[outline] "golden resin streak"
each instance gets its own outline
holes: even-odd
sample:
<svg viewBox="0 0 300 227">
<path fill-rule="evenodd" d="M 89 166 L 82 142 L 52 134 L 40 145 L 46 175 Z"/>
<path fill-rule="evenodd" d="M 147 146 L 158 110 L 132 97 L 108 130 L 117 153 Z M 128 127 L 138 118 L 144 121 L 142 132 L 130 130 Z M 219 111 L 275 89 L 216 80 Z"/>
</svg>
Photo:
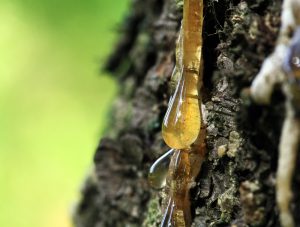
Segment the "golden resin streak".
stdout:
<svg viewBox="0 0 300 227">
<path fill-rule="evenodd" d="M 185 149 L 190 147 L 196 140 L 199 134 L 201 126 L 201 99 L 199 92 L 202 84 L 202 80 L 199 75 L 201 71 L 202 34 L 203 16 L 203 0 L 184 0 L 182 44 L 178 46 L 182 46 L 182 58 L 177 56 L 177 73 L 179 69 L 181 75 L 175 91 L 172 97 L 166 114 L 163 122 L 162 131 L 162 135 L 167 145 L 174 149 Z M 174 71 L 176 74 L 176 69 Z"/>
<path fill-rule="evenodd" d="M 203 0 L 184 0 L 183 23 L 177 43 L 176 58 L 176 65 L 172 76 L 171 83 L 174 79 L 180 78 L 170 101 L 168 109 L 163 122 L 162 133 L 164 139 L 168 146 L 175 150 L 170 163 L 164 191 L 167 194 L 163 200 L 163 219 L 160 227 L 187 227 L 191 226 L 190 200 L 189 195 L 190 187 L 200 170 L 205 154 L 205 131 L 202 125 L 201 110 L 201 97 L 199 92 L 202 85 L 202 37 L 203 15 Z"/>
<path fill-rule="evenodd" d="M 164 216 L 160 227 L 176 226 L 181 227 L 189 226 L 191 221 L 190 212 L 189 190 L 188 186 L 190 177 L 190 168 L 189 151 L 185 150 L 176 150 L 171 160 L 167 179 L 167 183 L 165 189 L 167 191 L 168 195 L 164 202 L 166 203 L 165 206 Z"/>
<path fill-rule="evenodd" d="M 190 187 L 199 173 L 201 166 L 205 156 L 205 146 L 204 141 L 205 135 L 205 131 L 201 129 L 201 137 L 199 137 L 199 144 L 195 145 L 192 149 L 175 150 L 170 163 L 168 174 L 166 181 L 165 192 L 167 196 L 163 199 L 163 211 L 164 215 L 161 223 L 161 227 L 187 227 L 191 226 L 190 198 L 189 195 Z"/>
</svg>

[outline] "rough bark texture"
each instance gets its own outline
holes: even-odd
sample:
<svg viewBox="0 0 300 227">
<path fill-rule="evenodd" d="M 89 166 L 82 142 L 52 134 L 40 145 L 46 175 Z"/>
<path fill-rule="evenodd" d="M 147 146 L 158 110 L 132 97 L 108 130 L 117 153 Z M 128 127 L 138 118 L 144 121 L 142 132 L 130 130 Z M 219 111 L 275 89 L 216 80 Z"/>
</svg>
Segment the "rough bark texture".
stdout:
<svg viewBox="0 0 300 227">
<path fill-rule="evenodd" d="M 195 187 L 191 191 L 192 210 L 195 226 L 280 226 L 278 219 L 278 211 L 275 201 L 275 178 L 278 154 L 278 145 L 284 113 L 284 97 L 279 90 L 275 92 L 271 106 L 258 106 L 252 103 L 244 91 L 250 84 L 260 67 L 263 60 L 274 48 L 280 22 L 281 0 L 250 0 L 246 1 L 236 0 L 205 0 L 204 51 L 205 66 L 204 83 L 205 90 L 204 101 L 207 111 L 207 141 L 208 153 Z M 120 85 L 120 91 L 111 113 L 112 118 L 106 137 L 101 139 L 94 157 L 94 168 L 84 184 L 81 199 L 74 214 L 74 222 L 77 227 L 128 226 L 158 226 L 161 216 L 159 208 L 161 200 L 159 192 L 151 190 L 147 183 L 147 174 L 151 163 L 168 149 L 162 139 L 160 131 L 162 119 L 167 107 L 170 88 L 169 80 L 174 64 L 175 41 L 180 27 L 182 0 L 134 0 L 129 15 L 124 21 L 119 44 L 106 65 L 106 69 L 118 78 Z M 297 225 L 300 226 L 300 195 L 299 191 L 300 173 L 298 165 L 294 179 L 294 198 L 292 206 Z"/>
</svg>

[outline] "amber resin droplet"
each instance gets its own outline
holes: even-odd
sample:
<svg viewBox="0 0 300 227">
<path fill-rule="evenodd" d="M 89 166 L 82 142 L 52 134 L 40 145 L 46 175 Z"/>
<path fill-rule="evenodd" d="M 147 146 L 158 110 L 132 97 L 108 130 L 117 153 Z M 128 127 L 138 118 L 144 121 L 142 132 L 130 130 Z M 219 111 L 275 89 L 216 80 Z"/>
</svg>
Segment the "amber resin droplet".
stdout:
<svg viewBox="0 0 300 227">
<path fill-rule="evenodd" d="M 154 162 L 149 171 L 148 180 L 149 183 L 152 188 L 156 189 L 160 189 L 164 187 L 166 183 L 166 179 L 168 172 L 171 156 L 173 155 L 174 151 L 175 150 L 171 149 Z"/>
<path fill-rule="evenodd" d="M 175 149 L 181 149 L 189 147 L 197 139 L 200 129 L 201 125 L 200 98 L 198 94 L 198 75 L 194 73 L 188 73 L 187 77 L 182 75 L 175 92 L 170 102 L 169 107 L 166 114 L 163 122 L 162 133 L 164 139 L 167 145 Z"/>
<path fill-rule="evenodd" d="M 200 74 L 202 43 L 202 32 L 203 10 L 203 4 L 201 0 L 184 0 L 184 9 L 182 47 L 182 58 L 177 59 L 177 61 L 182 61 L 175 64 L 180 65 L 179 69 L 181 70 L 181 76 L 171 100 L 163 122 L 162 131 L 162 135 L 167 145 L 175 149 L 181 149 L 188 148 L 197 138 L 199 134 L 201 126 L 201 112 L 200 108 L 201 102 L 201 98 L 199 94 L 202 79 Z"/>
</svg>

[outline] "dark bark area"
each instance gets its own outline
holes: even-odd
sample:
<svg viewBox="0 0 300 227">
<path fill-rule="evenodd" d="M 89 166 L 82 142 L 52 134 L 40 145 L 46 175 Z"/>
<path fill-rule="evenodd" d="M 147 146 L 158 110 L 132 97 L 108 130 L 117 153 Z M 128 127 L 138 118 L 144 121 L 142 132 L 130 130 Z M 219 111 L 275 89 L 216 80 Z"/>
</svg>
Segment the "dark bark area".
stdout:
<svg viewBox="0 0 300 227">
<path fill-rule="evenodd" d="M 273 50 L 280 25 L 281 0 L 268 1 L 258 0 L 253 1 L 225 0 L 221 1 L 205 0 L 204 39 L 204 101 L 207 111 L 207 156 L 195 186 L 191 191 L 192 211 L 195 226 L 280 226 L 275 199 L 275 181 L 278 153 L 278 145 L 284 113 L 284 97 L 279 90 L 275 92 L 270 106 L 258 106 L 252 103 L 245 91 L 257 73 L 265 57 Z M 124 19 L 120 41 L 106 65 L 106 69 L 119 79 L 120 92 L 111 112 L 110 126 L 106 137 L 101 139 L 94 157 L 94 169 L 84 184 L 81 199 L 78 203 L 74 216 L 74 222 L 77 227 L 124 226 L 158 226 L 161 217 L 159 206 L 161 199 L 160 193 L 150 189 L 147 182 L 147 174 L 151 164 L 168 149 L 162 139 L 160 131 L 162 119 L 167 107 L 167 103 L 170 92 L 170 78 L 175 61 L 174 57 L 175 43 L 180 25 L 182 0 L 134 0 L 128 17 Z M 294 198 L 292 206 L 297 225 L 300 226 L 300 195 L 299 190 L 300 176 L 298 168 L 294 178 Z"/>
</svg>

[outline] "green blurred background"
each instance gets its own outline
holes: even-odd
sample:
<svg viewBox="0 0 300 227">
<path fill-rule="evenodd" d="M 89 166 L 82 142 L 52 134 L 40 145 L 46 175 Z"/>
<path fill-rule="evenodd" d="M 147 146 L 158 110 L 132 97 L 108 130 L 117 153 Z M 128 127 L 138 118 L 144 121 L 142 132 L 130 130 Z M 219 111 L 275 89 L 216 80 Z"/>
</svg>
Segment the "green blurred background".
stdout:
<svg viewBox="0 0 300 227">
<path fill-rule="evenodd" d="M 99 75 L 100 63 L 104 61 L 117 39 L 116 28 L 121 22 L 130 0 L 116 0 L 112 1 L 102 0 L 0 0 L 0 140 L 0 227 L 64 227 L 71 226 L 70 217 L 72 205 L 78 196 L 79 187 L 92 162 L 92 155 L 107 121 L 107 114 L 117 88 L 116 83 L 106 75 Z"/>
</svg>

